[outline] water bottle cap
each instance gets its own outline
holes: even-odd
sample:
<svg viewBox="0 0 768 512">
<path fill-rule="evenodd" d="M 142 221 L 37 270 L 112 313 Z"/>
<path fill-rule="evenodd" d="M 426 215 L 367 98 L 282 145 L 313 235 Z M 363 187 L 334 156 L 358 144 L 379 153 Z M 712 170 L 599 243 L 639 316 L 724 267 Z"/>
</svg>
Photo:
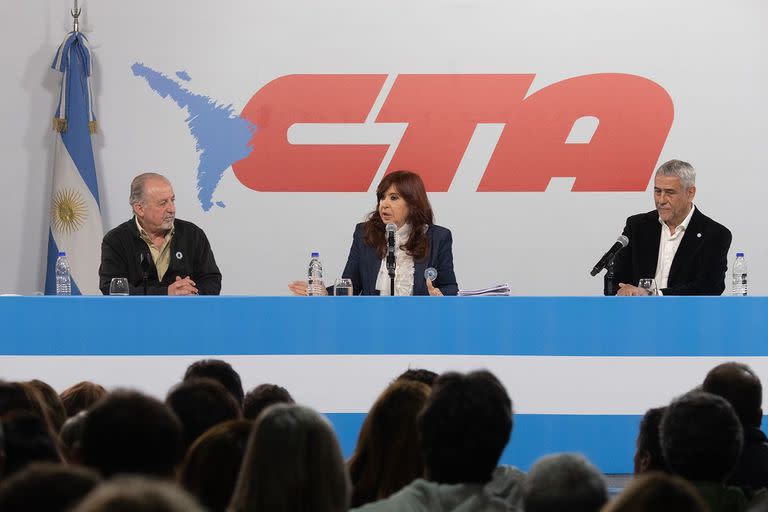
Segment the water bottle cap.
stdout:
<svg viewBox="0 0 768 512">
<path fill-rule="evenodd" d="M 63 251 L 59 251 L 58 253 L 58 257 L 65 256 L 66 256 L 66 253 Z"/>
<path fill-rule="evenodd" d="M 311 255 L 312 258 L 316 258 L 319 257 L 319 252 L 312 252 Z"/>
<path fill-rule="evenodd" d="M 744 257 L 744 253 L 742 252 L 737 252 L 736 255 L 736 257 Z"/>
</svg>

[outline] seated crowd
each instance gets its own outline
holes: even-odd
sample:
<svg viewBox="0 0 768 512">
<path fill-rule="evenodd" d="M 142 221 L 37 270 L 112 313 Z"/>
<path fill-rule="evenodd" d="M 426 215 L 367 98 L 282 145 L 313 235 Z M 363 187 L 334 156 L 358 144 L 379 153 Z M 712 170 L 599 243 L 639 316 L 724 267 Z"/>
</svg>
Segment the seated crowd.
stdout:
<svg viewBox="0 0 768 512">
<path fill-rule="evenodd" d="M 245 394 L 239 375 L 223 360 L 202 360 L 192 364 L 163 402 L 134 390 L 109 390 L 90 382 L 80 382 L 59 394 L 43 381 L 0 382 L 0 511 L 95 512 L 235 512 L 268 511 L 284 512 L 487 511 L 551 512 L 768 512 L 768 441 L 762 431 L 762 389 L 760 380 L 748 366 L 734 362 L 718 365 L 705 376 L 701 385 L 664 406 L 648 410 L 640 422 L 634 461 L 635 478 L 616 496 L 611 499 L 603 474 L 582 455 L 573 453 L 545 454 L 526 472 L 498 463 L 514 429 L 512 401 L 499 379 L 488 371 L 441 374 L 412 368 L 393 380 L 373 404 L 362 425 L 354 453 L 346 462 L 331 424 L 312 408 L 297 404 L 287 390 L 275 384 L 262 384 Z"/>
</svg>

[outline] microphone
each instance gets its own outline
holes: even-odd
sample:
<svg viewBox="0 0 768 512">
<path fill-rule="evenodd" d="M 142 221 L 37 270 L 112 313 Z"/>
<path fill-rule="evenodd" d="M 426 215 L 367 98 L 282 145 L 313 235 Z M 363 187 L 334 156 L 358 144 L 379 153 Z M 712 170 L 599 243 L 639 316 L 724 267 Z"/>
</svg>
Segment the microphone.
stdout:
<svg viewBox="0 0 768 512">
<path fill-rule="evenodd" d="M 605 268 L 608 263 L 613 260 L 613 259 L 619 251 L 628 245 L 629 239 L 624 235 L 620 235 L 614 244 L 602 257 L 590 272 L 591 277 L 597 275 L 601 270 Z"/>
<path fill-rule="evenodd" d="M 394 295 L 394 291 L 395 270 L 396 266 L 395 259 L 395 233 L 397 230 L 397 226 L 393 223 L 386 224 L 387 246 L 387 253 L 386 264 L 390 280 L 390 294 Z"/>
</svg>

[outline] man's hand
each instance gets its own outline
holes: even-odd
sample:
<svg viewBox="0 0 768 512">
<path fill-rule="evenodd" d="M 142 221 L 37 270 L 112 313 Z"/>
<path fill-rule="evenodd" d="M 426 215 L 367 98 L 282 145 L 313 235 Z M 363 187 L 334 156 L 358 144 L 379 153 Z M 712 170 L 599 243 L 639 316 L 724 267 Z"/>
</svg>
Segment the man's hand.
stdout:
<svg viewBox="0 0 768 512">
<path fill-rule="evenodd" d="M 651 293 L 646 289 L 642 288 L 628 284 L 623 283 L 619 283 L 619 289 L 616 295 L 619 296 L 647 296 Z"/>
<path fill-rule="evenodd" d="M 195 286 L 195 282 L 191 280 L 189 276 L 182 278 L 180 276 L 176 276 L 176 281 L 168 287 L 168 296 L 175 295 L 175 296 L 182 295 L 198 295 L 198 290 Z"/>
</svg>

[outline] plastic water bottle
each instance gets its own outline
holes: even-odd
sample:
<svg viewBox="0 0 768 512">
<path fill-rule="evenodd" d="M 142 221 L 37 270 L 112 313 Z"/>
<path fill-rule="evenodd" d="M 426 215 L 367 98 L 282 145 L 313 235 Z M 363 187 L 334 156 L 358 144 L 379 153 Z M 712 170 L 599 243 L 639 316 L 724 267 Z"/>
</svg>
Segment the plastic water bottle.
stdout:
<svg viewBox="0 0 768 512">
<path fill-rule="evenodd" d="M 308 296 L 323 295 L 324 286 L 322 272 L 322 266 L 318 252 L 312 252 L 308 270 L 308 281 L 307 294 Z"/>
<path fill-rule="evenodd" d="M 732 293 L 735 296 L 747 296 L 747 263 L 743 252 L 738 252 L 736 255 L 736 259 L 733 266 Z"/>
<path fill-rule="evenodd" d="M 71 295 L 71 282 L 70 267 L 65 252 L 59 252 L 58 255 L 55 266 L 56 286 L 56 295 L 65 296 Z"/>
</svg>

